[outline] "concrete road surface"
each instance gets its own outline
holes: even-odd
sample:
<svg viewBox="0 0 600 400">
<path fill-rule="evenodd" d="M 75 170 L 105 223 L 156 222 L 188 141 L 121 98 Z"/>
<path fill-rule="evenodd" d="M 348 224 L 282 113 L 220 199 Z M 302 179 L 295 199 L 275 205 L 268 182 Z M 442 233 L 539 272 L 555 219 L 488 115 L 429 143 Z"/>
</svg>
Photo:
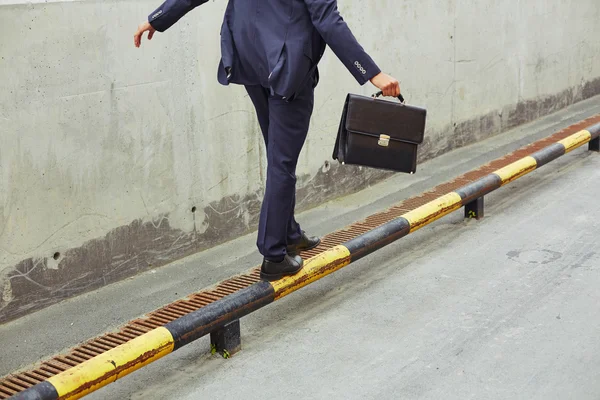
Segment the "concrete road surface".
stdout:
<svg viewBox="0 0 600 400">
<path fill-rule="evenodd" d="M 481 221 L 463 221 L 460 211 L 434 224 L 242 320 L 243 351 L 228 360 L 209 355 L 206 338 L 90 396 L 99 399 L 349 399 L 600 399 L 600 156 L 581 149 L 486 197 L 486 218 Z"/>
</svg>

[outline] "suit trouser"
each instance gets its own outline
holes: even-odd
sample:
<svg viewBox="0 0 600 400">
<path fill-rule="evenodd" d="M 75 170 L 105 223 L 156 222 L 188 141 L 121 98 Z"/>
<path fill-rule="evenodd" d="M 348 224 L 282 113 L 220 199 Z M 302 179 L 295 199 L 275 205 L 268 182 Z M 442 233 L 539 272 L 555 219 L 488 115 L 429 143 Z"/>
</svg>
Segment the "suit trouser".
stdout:
<svg viewBox="0 0 600 400">
<path fill-rule="evenodd" d="M 313 109 L 314 101 L 314 88 L 309 82 L 303 89 L 299 91 L 293 100 L 288 102 L 279 96 L 270 94 L 270 90 L 258 85 L 245 87 L 254 105 L 266 146 L 267 160 L 267 173 L 266 188 L 260 215 L 258 231 L 257 246 L 260 252 L 265 258 L 277 261 L 286 255 L 286 247 L 288 242 L 292 242 L 300 238 L 301 230 L 294 217 L 296 182 L 296 169 L 298 158 L 306 138 Z"/>
</svg>

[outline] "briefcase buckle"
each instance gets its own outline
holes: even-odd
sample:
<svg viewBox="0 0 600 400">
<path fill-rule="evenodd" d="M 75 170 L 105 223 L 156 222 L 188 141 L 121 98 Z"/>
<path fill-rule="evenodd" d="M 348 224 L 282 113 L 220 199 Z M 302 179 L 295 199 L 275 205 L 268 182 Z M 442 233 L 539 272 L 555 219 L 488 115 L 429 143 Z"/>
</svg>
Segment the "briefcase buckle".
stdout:
<svg viewBox="0 0 600 400">
<path fill-rule="evenodd" d="M 387 147 L 389 146 L 390 136 L 388 135 L 381 134 L 378 141 L 378 145 L 383 147 Z"/>
</svg>

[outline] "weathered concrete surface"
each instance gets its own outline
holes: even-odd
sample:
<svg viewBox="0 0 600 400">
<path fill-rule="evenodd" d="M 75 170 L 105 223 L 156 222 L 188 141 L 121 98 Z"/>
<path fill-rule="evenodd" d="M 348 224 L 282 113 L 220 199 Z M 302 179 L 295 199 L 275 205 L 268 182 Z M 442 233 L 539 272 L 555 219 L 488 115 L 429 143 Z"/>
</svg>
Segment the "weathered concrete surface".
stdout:
<svg viewBox="0 0 600 400">
<path fill-rule="evenodd" d="M 221 88 L 216 81 L 220 21 L 226 1 L 212 1 L 191 13 L 170 30 L 135 50 L 131 37 L 135 28 L 158 3 L 148 1 L 41 1 L 1 0 L 0 5 L 0 259 L 0 322 L 163 264 L 254 230 L 264 182 L 265 157 L 253 109 L 241 87 Z M 600 92 L 600 25 L 600 4 L 595 0 L 570 0 L 551 5 L 541 0 L 511 4 L 486 0 L 478 2 L 426 0 L 415 4 L 393 0 L 341 2 L 342 11 L 363 45 L 386 71 L 398 77 L 409 102 L 429 108 L 428 129 L 420 155 L 421 161 L 524 123 Z M 334 197 L 354 192 L 389 175 L 379 172 L 329 164 L 343 99 L 348 91 L 369 94 L 375 89 L 368 85 L 360 89 L 330 51 L 321 65 L 322 80 L 317 91 L 313 125 L 299 164 L 299 209 L 306 209 Z"/>
<path fill-rule="evenodd" d="M 487 197 L 486 219 L 463 221 L 460 211 L 260 311 L 242 319 L 242 351 L 229 360 L 210 355 L 205 339 L 91 395 L 89 399 L 229 399 L 233 398 L 256 399 L 366 399 L 597 399 L 599 394 L 600 344 L 597 337 L 600 326 L 600 253 L 597 246 L 600 235 L 600 185 L 600 155 L 580 149 Z"/>
<path fill-rule="evenodd" d="M 255 236 L 250 234 L 200 253 L 191 255 L 181 260 L 64 301 L 0 326 L 0 376 L 4 375 L 46 358 L 93 337 L 112 330 L 128 321 L 191 293 L 246 270 L 260 263 L 260 257 L 254 250 Z M 600 101 L 598 97 L 569 107 L 565 110 L 497 136 L 445 154 L 422 164 L 418 175 L 397 175 L 352 195 L 337 199 L 298 215 L 308 231 L 317 235 L 322 235 L 341 228 L 410 197 L 415 196 L 435 186 L 541 138 L 546 137 L 563 128 L 597 113 Z M 543 167 L 552 170 L 559 167 L 551 166 Z"/>
</svg>

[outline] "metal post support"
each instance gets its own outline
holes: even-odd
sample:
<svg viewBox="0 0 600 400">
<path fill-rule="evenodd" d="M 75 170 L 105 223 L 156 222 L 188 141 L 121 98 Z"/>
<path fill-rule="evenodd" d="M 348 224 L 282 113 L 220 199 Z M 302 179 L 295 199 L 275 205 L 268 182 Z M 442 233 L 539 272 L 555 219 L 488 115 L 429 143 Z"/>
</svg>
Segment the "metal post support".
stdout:
<svg viewBox="0 0 600 400">
<path fill-rule="evenodd" d="M 478 220 L 482 219 L 484 216 L 484 196 L 477 198 L 469 203 L 465 204 L 465 218 L 474 218 Z"/>
<path fill-rule="evenodd" d="M 211 349 L 211 353 L 219 352 L 224 358 L 228 358 L 234 354 L 241 350 L 241 340 L 240 323 L 238 319 L 227 324 L 215 331 L 210 333 Z"/>
<path fill-rule="evenodd" d="M 591 151 L 600 152 L 600 137 L 597 137 L 589 142 L 589 150 Z"/>
</svg>

